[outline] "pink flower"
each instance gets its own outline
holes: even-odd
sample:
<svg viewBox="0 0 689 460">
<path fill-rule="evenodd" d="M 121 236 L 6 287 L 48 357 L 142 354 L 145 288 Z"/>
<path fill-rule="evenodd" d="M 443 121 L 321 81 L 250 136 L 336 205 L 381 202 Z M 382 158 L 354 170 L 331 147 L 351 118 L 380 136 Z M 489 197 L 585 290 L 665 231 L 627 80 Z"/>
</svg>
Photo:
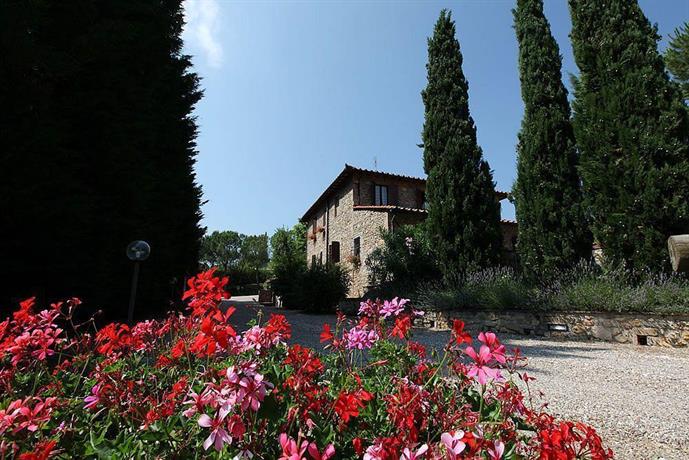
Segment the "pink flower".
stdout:
<svg viewBox="0 0 689 460">
<path fill-rule="evenodd" d="M 306 460 L 304 454 L 308 446 L 308 442 L 304 441 L 299 448 L 297 447 L 297 443 L 292 437 L 288 437 L 286 433 L 282 433 L 279 437 L 279 442 L 282 449 L 282 454 L 278 460 Z"/>
<path fill-rule="evenodd" d="M 212 430 L 210 434 L 203 444 L 204 450 L 207 450 L 212 444 L 218 452 L 222 450 L 224 444 L 230 444 L 232 440 L 229 434 L 224 427 L 224 418 L 226 414 L 219 414 L 213 419 L 206 414 L 202 414 L 197 423 L 202 427 L 209 428 Z"/>
<path fill-rule="evenodd" d="M 364 302 L 360 302 L 360 306 L 358 312 L 358 316 L 367 316 L 371 317 L 376 316 L 376 303 L 375 303 L 369 299 Z"/>
<path fill-rule="evenodd" d="M 100 384 L 95 384 L 91 391 L 91 395 L 86 397 L 84 400 L 85 404 L 84 408 L 89 409 L 93 408 L 100 402 L 99 393 L 101 386 Z"/>
<path fill-rule="evenodd" d="M 335 447 L 331 444 L 327 445 L 322 454 L 319 451 L 316 443 L 312 442 L 313 443 L 309 443 L 307 449 L 309 454 L 313 460 L 327 460 L 331 458 L 335 455 Z"/>
<path fill-rule="evenodd" d="M 263 381 L 263 375 L 257 373 L 255 374 L 246 376 L 239 380 L 241 405 L 242 410 L 245 410 L 250 407 L 254 412 L 258 411 L 261 403 L 267 393 L 267 388 L 272 388 L 272 384 Z"/>
<path fill-rule="evenodd" d="M 212 392 L 206 387 L 202 390 L 200 394 L 195 393 L 192 389 L 187 396 L 189 399 L 183 402 L 183 404 L 192 406 L 183 412 L 183 415 L 187 417 L 191 417 L 198 412 L 202 412 L 206 406 L 211 405 L 215 398 Z"/>
<path fill-rule="evenodd" d="M 389 301 L 385 301 L 383 306 L 380 311 L 381 315 L 385 318 L 392 316 L 396 316 L 403 312 L 406 304 L 410 300 L 406 299 L 400 299 L 396 296 L 393 300 Z"/>
<path fill-rule="evenodd" d="M 381 442 L 380 441 L 368 447 L 363 457 L 363 460 L 383 460 L 383 456 L 385 452 Z"/>
<path fill-rule="evenodd" d="M 496 334 L 492 332 L 480 332 L 478 336 L 479 341 L 480 341 L 489 347 L 494 359 L 498 362 L 502 364 L 506 363 L 505 350 L 505 346 L 501 344 L 497 338 Z"/>
<path fill-rule="evenodd" d="M 465 449 L 466 445 L 462 440 L 464 437 L 464 433 L 461 429 L 453 433 L 446 432 L 441 435 L 441 442 L 447 449 L 450 460 L 455 460 L 460 453 Z"/>
<path fill-rule="evenodd" d="M 428 449 L 428 444 L 422 444 L 416 452 L 411 451 L 409 448 L 405 448 L 399 460 L 416 460 L 422 458 L 425 453 Z"/>
<path fill-rule="evenodd" d="M 500 380 L 502 377 L 499 370 L 490 367 L 490 363 L 494 360 L 494 356 L 487 345 L 481 345 L 478 355 L 472 346 L 470 346 L 465 349 L 465 353 L 475 361 L 469 366 L 469 370 L 467 374 L 470 378 L 476 378 L 481 385 L 485 385 L 488 380 Z"/>
<path fill-rule="evenodd" d="M 494 449 L 487 449 L 487 451 L 491 460 L 497 460 L 501 459 L 504 452 L 505 446 L 503 442 L 499 441 L 495 441 L 494 445 Z"/>
<path fill-rule="evenodd" d="M 252 349 L 261 350 L 264 339 L 265 333 L 264 329 L 258 326 L 254 326 L 243 333 L 242 338 L 242 343 L 247 351 Z"/>
<path fill-rule="evenodd" d="M 375 342 L 379 339 L 379 337 L 375 330 L 368 330 L 361 327 L 355 326 L 345 333 L 344 337 L 346 341 L 346 347 L 349 349 L 358 349 L 362 350 L 371 348 Z"/>
</svg>

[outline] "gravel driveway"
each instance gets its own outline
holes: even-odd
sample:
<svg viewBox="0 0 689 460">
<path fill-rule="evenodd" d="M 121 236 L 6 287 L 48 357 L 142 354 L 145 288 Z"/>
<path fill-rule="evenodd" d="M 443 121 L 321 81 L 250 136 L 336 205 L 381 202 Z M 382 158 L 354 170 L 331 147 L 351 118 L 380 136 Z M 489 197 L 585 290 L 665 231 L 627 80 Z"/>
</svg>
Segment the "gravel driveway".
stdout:
<svg viewBox="0 0 689 460">
<path fill-rule="evenodd" d="M 689 349 L 669 349 L 599 342 L 564 341 L 545 338 L 500 337 L 508 348 L 519 347 L 528 359 L 527 372 L 537 379 L 530 386 L 538 402 L 538 391 L 544 392 L 543 402 L 549 402 L 549 412 L 564 418 L 580 420 L 593 426 L 599 431 L 606 445 L 612 448 L 619 459 L 689 459 Z M 266 315 L 277 312 L 285 315 L 293 328 L 292 343 L 299 343 L 320 350 L 319 335 L 324 321 L 334 325 L 335 315 L 309 315 L 294 311 L 259 306 L 249 297 L 237 297 L 228 302 L 238 307 L 233 319 L 239 329 L 260 310 Z M 428 347 L 442 347 L 448 339 L 449 332 L 414 330 L 414 338 Z"/>
</svg>

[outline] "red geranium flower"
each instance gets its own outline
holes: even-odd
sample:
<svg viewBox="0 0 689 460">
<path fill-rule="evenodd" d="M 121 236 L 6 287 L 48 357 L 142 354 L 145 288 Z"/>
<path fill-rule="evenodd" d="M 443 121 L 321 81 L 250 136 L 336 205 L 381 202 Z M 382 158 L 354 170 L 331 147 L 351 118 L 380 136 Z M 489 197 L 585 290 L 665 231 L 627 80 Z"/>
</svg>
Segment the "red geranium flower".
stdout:
<svg viewBox="0 0 689 460">
<path fill-rule="evenodd" d="M 325 342 L 329 342 L 333 340 L 334 339 L 334 335 L 333 335 L 329 324 L 325 323 L 323 327 L 322 331 L 320 335 L 320 341 L 321 343 Z"/>
<path fill-rule="evenodd" d="M 409 331 L 411 327 L 411 318 L 408 316 L 401 317 L 397 317 L 395 320 L 395 324 L 393 329 L 390 336 L 400 337 L 398 338 L 402 339 L 406 338 Z"/>
<path fill-rule="evenodd" d="M 365 402 L 369 401 L 373 398 L 372 394 L 364 390 L 359 390 L 355 392 L 348 392 L 344 391 L 340 393 L 334 407 L 335 411 L 341 419 L 344 424 L 348 423 L 350 419 L 359 415 L 359 410 L 365 407 Z"/>
<path fill-rule="evenodd" d="M 460 345 L 463 343 L 468 343 L 468 344 L 472 342 L 472 338 L 468 333 L 464 331 L 465 324 L 463 321 L 455 319 L 453 322 L 452 330 L 456 345 Z"/>
</svg>

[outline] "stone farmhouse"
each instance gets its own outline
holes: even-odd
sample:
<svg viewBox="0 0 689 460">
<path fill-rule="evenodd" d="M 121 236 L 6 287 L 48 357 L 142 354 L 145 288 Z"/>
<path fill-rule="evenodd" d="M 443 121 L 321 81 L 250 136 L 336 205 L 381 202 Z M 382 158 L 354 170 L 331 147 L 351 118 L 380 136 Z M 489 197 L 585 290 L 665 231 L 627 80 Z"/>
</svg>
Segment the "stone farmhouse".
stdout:
<svg viewBox="0 0 689 460">
<path fill-rule="evenodd" d="M 427 215 L 425 196 L 426 179 L 357 168 L 346 164 L 342 171 L 302 216 L 301 221 L 307 225 L 307 264 L 337 263 L 342 264 L 349 270 L 351 278 L 349 297 L 358 299 L 370 288 L 365 261 L 369 254 L 376 248 L 382 245 L 381 229 L 393 231 L 403 225 L 420 223 Z M 517 222 L 502 219 L 503 241 L 506 258 L 512 256 L 517 235 Z M 509 195 L 505 192 L 496 192 L 496 199 L 503 200 Z"/>
</svg>

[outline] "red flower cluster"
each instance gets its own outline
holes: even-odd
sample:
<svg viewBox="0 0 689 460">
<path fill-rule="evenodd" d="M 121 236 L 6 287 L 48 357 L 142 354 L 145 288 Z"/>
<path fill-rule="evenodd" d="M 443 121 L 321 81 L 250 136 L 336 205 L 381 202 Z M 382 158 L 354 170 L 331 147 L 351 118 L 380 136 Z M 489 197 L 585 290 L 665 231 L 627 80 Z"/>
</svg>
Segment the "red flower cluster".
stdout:
<svg viewBox="0 0 689 460">
<path fill-rule="evenodd" d="M 612 457 L 612 452 L 602 446 L 602 441 L 593 428 L 581 423 L 566 421 L 556 423 L 552 416 L 541 413 L 535 423 L 539 426 L 538 435 L 539 444 L 538 446 L 539 460 L 571 460 L 583 458 L 594 460 L 604 460 Z"/>
<path fill-rule="evenodd" d="M 215 277 L 216 268 L 210 270 L 200 273 L 196 276 L 189 279 L 187 283 L 189 289 L 182 295 L 182 300 L 189 300 L 189 306 L 192 311 L 192 316 L 204 316 L 208 311 L 217 309 L 220 301 L 230 295 L 225 291 L 225 287 L 229 282 L 229 278 L 225 277 Z"/>
<path fill-rule="evenodd" d="M 401 380 L 397 386 L 397 391 L 385 397 L 387 405 L 387 412 L 394 426 L 401 432 L 408 434 L 408 441 L 413 443 L 419 441 L 419 432 L 426 429 L 429 418 L 429 412 L 430 406 L 428 398 L 428 392 L 424 390 L 421 386 Z"/>
<path fill-rule="evenodd" d="M 55 320 L 60 314 L 58 305 L 52 309 L 42 311 L 37 314 L 32 313 L 36 299 L 32 297 L 20 303 L 20 309 L 14 313 L 12 322 L 8 319 L 0 323 L 0 356 L 7 354 L 11 355 L 11 363 L 14 368 L 23 368 L 33 360 L 44 361 L 49 357 L 54 355 L 59 345 L 66 341 L 63 330 L 55 324 Z"/>
<path fill-rule="evenodd" d="M 367 402 L 373 399 L 373 395 L 363 389 L 359 389 L 355 391 L 342 391 L 335 402 L 334 409 L 335 413 L 339 416 L 342 426 L 347 424 L 352 418 L 359 416 L 360 410 L 364 408 Z"/>
</svg>

